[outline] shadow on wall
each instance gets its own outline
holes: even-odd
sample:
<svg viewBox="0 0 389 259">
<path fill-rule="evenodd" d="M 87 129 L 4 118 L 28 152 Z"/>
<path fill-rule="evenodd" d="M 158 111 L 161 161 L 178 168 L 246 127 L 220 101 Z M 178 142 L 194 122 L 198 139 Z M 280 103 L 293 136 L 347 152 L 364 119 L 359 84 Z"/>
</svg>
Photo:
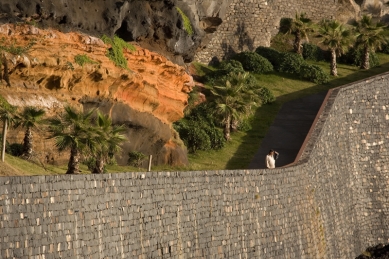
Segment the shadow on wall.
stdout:
<svg viewBox="0 0 389 259">
<path fill-rule="evenodd" d="M 225 60 L 234 55 L 238 53 L 246 50 L 250 51 L 254 51 L 255 47 L 254 45 L 255 39 L 255 37 L 251 38 L 244 22 L 238 22 L 237 24 L 236 31 L 233 38 L 230 42 L 225 39 L 224 38 L 222 44 L 221 42 L 222 54 L 223 52 L 222 60 Z M 220 62 L 221 60 L 216 56 L 214 56 L 209 63 L 209 65 L 214 65 Z M 235 44 L 235 39 L 237 39 L 237 41 Z"/>
</svg>

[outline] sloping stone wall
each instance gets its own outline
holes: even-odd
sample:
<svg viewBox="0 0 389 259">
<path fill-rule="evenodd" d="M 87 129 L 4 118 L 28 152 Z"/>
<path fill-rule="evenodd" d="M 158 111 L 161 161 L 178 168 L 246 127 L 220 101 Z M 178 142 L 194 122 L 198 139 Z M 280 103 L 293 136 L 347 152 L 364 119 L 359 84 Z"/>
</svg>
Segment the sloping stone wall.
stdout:
<svg viewBox="0 0 389 259">
<path fill-rule="evenodd" d="M 389 111 L 389 73 L 334 90 L 330 94 L 300 160 L 292 166 L 267 170 L 245 170 L 223 171 L 127 173 L 96 175 L 72 175 L 21 177 L 0 177 L 0 258 L 245 258 L 321 258 L 325 259 L 354 258 L 367 246 L 388 241 L 389 237 L 389 192 L 388 181 L 389 159 L 388 145 Z"/>
<path fill-rule="evenodd" d="M 269 46 L 271 37 L 278 33 L 280 19 L 284 17 L 294 17 L 296 13 L 306 13 L 308 17 L 318 21 L 322 19 L 329 19 L 335 17 L 339 7 L 338 0 L 328 0 L 324 1 L 306 0 L 285 1 L 281 0 L 233 0 L 228 9 L 222 23 L 214 34 L 208 45 L 201 51 L 196 54 L 196 60 L 204 63 L 208 63 L 213 59 L 221 60 L 234 53 L 248 50 L 252 51 L 259 46 Z"/>
</svg>

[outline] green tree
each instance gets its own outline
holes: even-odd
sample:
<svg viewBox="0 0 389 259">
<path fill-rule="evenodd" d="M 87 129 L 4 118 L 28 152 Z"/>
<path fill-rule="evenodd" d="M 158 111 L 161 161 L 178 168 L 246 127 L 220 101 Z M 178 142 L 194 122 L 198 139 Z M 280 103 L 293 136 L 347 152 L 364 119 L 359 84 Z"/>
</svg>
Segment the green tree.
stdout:
<svg viewBox="0 0 389 259">
<path fill-rule="evenodd" d="M 319 35 L 324 39 L 320 42 L 323 44 L 329 49 L 331 53 L 330 74 L 337 77 L 337 58 L 346 52 L 348 48 L 352 45 L 354 37 L 351 30 L 344 25 L 338 21 L 334 20 L 323 20 L 319 28 Z"/>
<path fill-rule="evenodd" d="M 36 108 L 34 107 L 25 107 L 23 111 L 19 115 L 18 121 L 15 125 L 16 127 L 21 126 L 21 127 L 26 129 L 25 134 L 23 141 L 23 150 L 22 157 L 26 159 L 30 159 L 32 158 L 33 150 L 33 137 L 32 130 L 34 129 L 38 129 L 38 125 L 42 122 L 43 117 L 45 114 L 45 110 Z"/>
<path fill-rule="evenodd" d="M 313 24 L 311 20 L 307 17 L 305 13 L 296 13 L 294 19 L 286 18 L 288 19 L 282 19 L 281 22 L 281 30 L 285 33 L 291 34 L 295 36 L 293 45 L 294 51 L 300 55 L 302 55 L 302 38 L 306 38 L 308 42 L 308 34 L 313 31 Z"/>
<path fill-rule="evenodd" d="M 123 134 L 125 131 L 125 127 L 122 125 L 113 125 L 111 120 L 108 115 L 104 115 L 99 112 L 97 114 L 96 123 L 98 130 L 98 134 L 97 138 L 99 143 L 95 151 L 92 155 L 96 157 L 96 162 L 94 167 L 91 173 L 99 174 L 104 172 L 104 167 L 108 159 L 113 158 L 114 154 L 121 150 L 121 145 L 127 138 Z"/>
<path fill-rule="evenodd" d="M 236 74 L 230 74 L 229 78 L 223 82 L 223 84 L 211 87 L 208 87 L 212 95 L 211 100 L 212 104 L 215 108 L 214 111 L 217 116 L 221 118 L 221 123 L 224 129 L 224 136 L 227 141 L 230 140 L 231 123 L 234 121 L 239 121 L 248 116 L 251 112 L 253 106 L 257 105 L 257 101 L 259 101 L 257 90 L 260 90 L 245 83 L 249 73 L 240 73 Z"/>
<path fill-rule="evenodd" d="M 358 21 L 354 24 L 356 33 L 356 43 L 357 47 L 363 48 L 363 60 L 361 66 L 362 69 L 370 69 L 370 51 L 375 52 L 376 49 L 381 49 L 383 44 L 387 42 L 385 31 L 386 25 L 380 23 L 376 23 L 372 20 L 372 16 L 368 15 L 363 15 L 360 21 Z"/>
<path fill-rule="evenodd" d="M 16 112 L 17 108 L 11 105 L 2 97 L 0 97 L 0 119 L 3 123 L 2 142 L 2 149 L 1 158 L 3 163 L 5 158 L 6 139 L 8 128 L 14 124 L 17 118 Z"/>
<path fill-rule="evenodd" d="M 79 172 L 79 164 L 80 156 L 83 151 L 88 151 L 92 153 L 96 152 L 99 136 L 98 131 L 92 121 L 92 116 L 95 110 L 91 110 L 85 113 L 78 111 L 74 108 L 67 106 L 62 114 L 48 120 L 50 137 L 55 139 L 55 144 L 59 151 L 62 151 L 70 149 L 70 156 L 68 164 L 68 168 L 66 174 L 73 174 Z"/>
<path fill-rule="evenodd" d="M 132 151 L 128 153 L 128 164 L 132 166 L 140 168 L 140 167 L 142 163 L 147 157 L 146 155 L 141 152 L 137 151 Z"/>
</svg>

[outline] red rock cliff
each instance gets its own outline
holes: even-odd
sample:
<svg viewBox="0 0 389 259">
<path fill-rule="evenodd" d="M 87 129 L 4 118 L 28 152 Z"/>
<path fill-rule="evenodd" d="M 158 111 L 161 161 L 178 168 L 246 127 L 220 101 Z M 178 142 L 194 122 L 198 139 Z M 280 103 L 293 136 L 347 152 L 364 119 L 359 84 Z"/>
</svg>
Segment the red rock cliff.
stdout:
<svg viewBox="0 0 389 259">
<path fill-rule="evenodd" d="M 171 123 L 183 117 L 183 110 L 187 103 L 187 93 L 191 91 L 192 85 L 192 77 L 188 75 L 183 67 L 174 64 L 161 55 L 136 46 L 136 51 L 124 51 L 129 69 L 118 68 L 106 55 L 110 46 L 105 44 L 98 38 L 73 32 L 65 34 L 55 30 L 42 30 L 30 25 L 15 25 L 5 24 L 0 26 L 0 45 L 10 47 L 21 47 L 32 46 L 18 53 L 4 52 L 8 65 L 10 88 L 5 81 L 0 82 L 1 94 L 12 104 L 21 107 L 30 105 L 44 107 L 51 113 L 60 111 L 64 105 L 77 105 L 84 108 L 98 107 L 103 111 L 111 114 L 113 120 L 127 125 L 129 142 L 125 143 L 123 154 L 118 161 L 125 164 L 127 151 L 136 150 L 155 157 L 154 164 L 187 164 L 186 152 L 177 135 L 172 128 Z M 94 62 L 82 65 L 75 62 L 76 55 L 85 55 Z M 38 150 L 46 157 L 55 153 L 47 143 Z"/>
</svg>

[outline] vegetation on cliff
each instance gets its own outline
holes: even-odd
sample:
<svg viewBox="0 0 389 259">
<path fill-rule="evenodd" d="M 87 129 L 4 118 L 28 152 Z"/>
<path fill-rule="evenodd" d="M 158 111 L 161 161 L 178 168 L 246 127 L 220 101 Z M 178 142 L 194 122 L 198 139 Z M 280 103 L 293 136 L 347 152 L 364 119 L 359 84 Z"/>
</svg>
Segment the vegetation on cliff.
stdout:
<svg viewBox="0 0 389 259">
<path fill-rule="evenodd" d="M 191 22 L 187 15 L 178 7 L 176 7 L 176 9 L 180 15 L 183 21 L 183 25 L 184 29 L 188 34 L 188 35 L 192 35 L 193 34 L 193 30 Z"/>
<path fill-rule="evenodd" d="M 134 46 L 133 45 L 128 43 L 119 37 L 115 35 L 113 38 L 111 38 L 105 35 L 103 35 L 102 39 L 104 43 L 112 45 L 111 46 L 111 48 L 107 50 L 107 54 L 106 54 L 109 59 L 114 62 L 115 65 L 122 68 L 128 69 L 128 66 L 127 61 L 123 53 L 123 50 L 134 51 L 136 50 Z"/>
</svg>

